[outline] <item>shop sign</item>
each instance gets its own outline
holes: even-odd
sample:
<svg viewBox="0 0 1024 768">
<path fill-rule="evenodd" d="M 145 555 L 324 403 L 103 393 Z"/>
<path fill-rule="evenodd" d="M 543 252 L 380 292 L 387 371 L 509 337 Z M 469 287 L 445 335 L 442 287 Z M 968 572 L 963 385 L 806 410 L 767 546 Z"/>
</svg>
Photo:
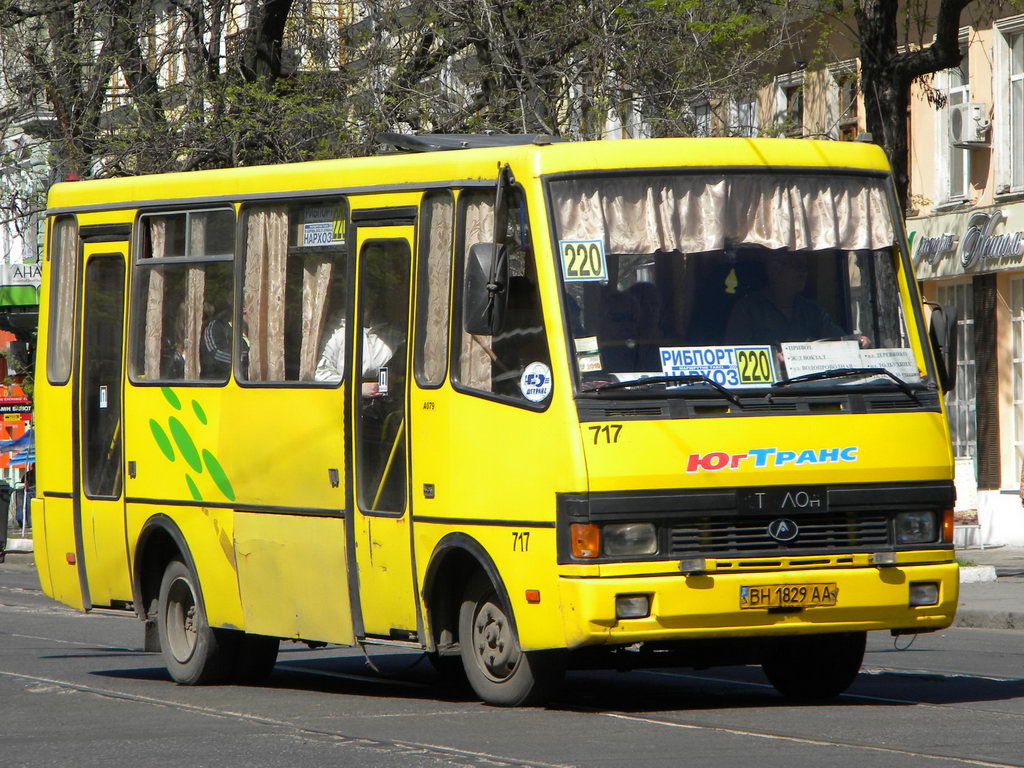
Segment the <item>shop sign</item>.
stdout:
<svg viewBox="0 0 1024 768">
<path fill-rule="evenodd" d="M 907 221 L 914 253 L 914 265 L 919 278 L 924 279 L 957 275 L 966 272 L 984 272 L 1024 267 L 1024 206 L 1011 206 L 1010 214 L 1005 209 L 993 208 Z"/>
<path fill-rule="evenodd" d="M 961 264 L 965 270 L 969 268 L 978 260 L 1021 257 L 1024 253 L 1021 247 L 1024 234 L 1020 231 L 998 235 L 994 234 L 995 227 L 1006 219 L 1005 214 L 998 208 L 990 213 L 978 212 L 972 215 L 968 222 L 968 228 L 962 240 L 959 251 Z"/>
<path fill-rule="evenodd" d="M 18 286 L 25 285 L 39 287 L 41 280 L 41 265 L 37 263 L 25 264 L 14 264 L 6 263 L 0 265 L 0 285 L 7 286 Z"/>
</svg>

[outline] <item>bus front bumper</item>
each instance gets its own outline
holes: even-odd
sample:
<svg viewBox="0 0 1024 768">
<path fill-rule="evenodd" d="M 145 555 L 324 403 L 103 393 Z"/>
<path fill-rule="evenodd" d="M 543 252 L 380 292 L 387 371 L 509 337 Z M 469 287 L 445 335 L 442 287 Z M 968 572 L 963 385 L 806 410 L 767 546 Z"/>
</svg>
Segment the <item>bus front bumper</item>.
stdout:
<svg viewBox="0 0 1024 768">
<path fill-rule="evenodd" d="M 567 647 L 576 648 L 591 645 L 657 642 L 697 638 L 781 635 L 877 630 L 928 631 L 948 627 L 954 618 L 959 588 L 958 565 L 954 562 L 898 566 L 738 573 L 679 574 L 604 578 L 562 577 L 560 583 Z M 766 607 L 741 607 L 741 589 L 763 595 L 779 586 L 823 586 L 835 591 L 834 604 L 809 607 L 780 606 Z M 643 596 L 647 596 L 650 614 L 636 618 L 622 618 L 622 606 L 643 606 Z M 915 598 L 935 592 L 935 604 L 911 606 L 912 584 Z"/>
</svg>

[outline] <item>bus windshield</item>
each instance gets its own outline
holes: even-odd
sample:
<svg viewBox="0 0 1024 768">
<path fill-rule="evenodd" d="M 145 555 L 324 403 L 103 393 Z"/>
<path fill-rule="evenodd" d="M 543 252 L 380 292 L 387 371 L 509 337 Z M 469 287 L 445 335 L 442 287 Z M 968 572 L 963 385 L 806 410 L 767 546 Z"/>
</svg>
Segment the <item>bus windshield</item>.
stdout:
<svg viewBox="0 0 1024 768">
<path fill-rule="evenodd" d="M 690 380 L 714 382 L 707 392 L 813 382 L 816 387 L 846 387 L 883 382 L 903 388 L 922 381 L 923 370 L 910 345 L 898 280 L 899 256 L 885 179 L 862 175 L 779 173 L 656 173 L 577 176 L 551 180 L 548 186 L 568 329 L 581 391 L 621 388 L 627 382 L 650 379 L 671 387 Z"/>
</svg>

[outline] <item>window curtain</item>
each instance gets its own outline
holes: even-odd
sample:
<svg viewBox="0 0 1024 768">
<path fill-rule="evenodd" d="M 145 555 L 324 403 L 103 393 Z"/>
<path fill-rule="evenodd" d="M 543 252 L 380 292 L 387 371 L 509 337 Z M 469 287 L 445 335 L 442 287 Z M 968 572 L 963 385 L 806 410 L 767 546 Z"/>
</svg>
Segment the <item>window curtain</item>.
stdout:
<svg viewBox="0 0 1024 768">
<path fill-rule="evenodd" d="M 186 287 L 183 348 L 184 366 L 184 379 L 189 380 L 199 379 L 201 375 L 199 357 L 199 349 L 204 317 L 205 273 L 205 265 L 189 264 L 186 277 Z M 190 217 L 188 255 L 205 254 L 206 248 L 207 215 L 196 215 Z"/>
<path fill-rule="evenodd" d="M 429 220 L 430 224 L 427 263 L 427 294 L 426 321 L 424 325 L 423 372 L 426 383 L 434 385 L 441 383 L 445 375 L 449 321 L 449 288 L 450 284 L 454 210 L 451 198 L 447 196 L 434 198 L 429 204 Z"/>
<path fill-rule="evenodd" d="M 144 375 L 146 379 L 155 380 L 161 377 L 161 350 L 164 337 L 163 329 L 164 305 L 164 266 L 146 268 L 145 272 L 148 276 L 148 284 L 145 321 L 144 352 Z M 166 221 L 161 218 L 146 218 L 150 247 L 149 252 L 142 255 L 152 258 L 164 258 L 166 250 Z"/>
<path fill-rule="evenodd" d="M 603 238 L 608 253 L 651 253 L 658 250 L 691 253 L 719 250 L 730 244 L 751 244 L 773 249 L 806 250 L 873 250 L 892 246 L 895 236 L 883 180 L 856 178 L 754 174 L 707 176 L 656 176 L 566 180 L 553 183 L 555 218 L 561 240 L 589 240 Z"/>
<path fill-rule="evenodd" d="M 72 328 L 77 281 L 78 251 L 78 233 L 76 220 L 72 217 L 64 217 L 55 222 L 53 236 L 57 246 L 52 255 L 55 277 L 52 297 L 53 307 L 51 315 L 53 322 L 48 330 L 49 338 L 48 373 L 52 382 L 65 382 L 70 376 L 74 333 Z"/>
<path fill-rule="evenodd" d="M 304 257 L 303 264 L 302 308 L 302 335 L 300 353 L 300 368 L 299 377 L 301 381 L 313 381 L 319 358 L 328 293 L 331 281 L 333 263 L 329 255 L 312 255 Z"/>
<path fill-rule="evenodd" d="M 460 328 L 461 338 L 459 367 L 460 383 L 465 386 L 491 392 L 492 361 L 494 357 L 491 337 L 468 334 Z M 489 243 L 493 241 L 493 198 L 475 195 L 465 207 L 465 251 L 463 255 L 464 265 L 472 244 L 484 242 Z"/>
<path fill-rule="evenodd" d="M 286 264 L 288 241 L 288 222 L 287 207 L 282 205 L 252 209 L 247 219 L 247 231 L 243 294 L 243 318 L 250 345 L 248 379 L 258 381 L 285 380 L 284 332 Z"/>
</svg>

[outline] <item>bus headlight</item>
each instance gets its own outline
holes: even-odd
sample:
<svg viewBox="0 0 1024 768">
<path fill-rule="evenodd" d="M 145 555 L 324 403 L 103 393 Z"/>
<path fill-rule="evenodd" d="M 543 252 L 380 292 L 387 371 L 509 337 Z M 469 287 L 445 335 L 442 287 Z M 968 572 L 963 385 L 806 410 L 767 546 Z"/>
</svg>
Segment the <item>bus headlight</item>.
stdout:
<svg viewBox="0 0 1024 768">
<path fill-rule="evenodd" d="M 658 550 L 657 534 L 654 524 L 650 523 L 622 523 L 604 525 L 602 532 L 604 554 L 611 556 L 630 556 L 655 554 Z"/>
<path fill-rule="evenodd" d="M 937 538 L 936 514 L 931 511 L 899 512 L 895 518 L 896 540 L 897 544 L 910 544 L 934 542 Z"/>
</svg>

